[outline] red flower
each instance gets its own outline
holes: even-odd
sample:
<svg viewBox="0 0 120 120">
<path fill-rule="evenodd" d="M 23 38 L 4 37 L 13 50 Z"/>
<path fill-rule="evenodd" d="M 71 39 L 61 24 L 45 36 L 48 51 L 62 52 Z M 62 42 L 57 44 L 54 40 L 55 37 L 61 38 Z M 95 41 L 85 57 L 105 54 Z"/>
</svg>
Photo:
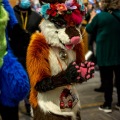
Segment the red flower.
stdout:
<svg viewBox="0 0 120 120">
<path fill-rule="evenodd" d="M 50 9 L 52 10 L 56 10 L 57 9 L 56 4 L 50 4 Z"/>
<path fill-rule="evenodd" d="M 55 17 L 57 14 L 57 9 L 55 4 L 50 4 L 50 9 L 47 10 L 47 14 L 53 17 Z"/>
<path fill-rule="evenodd" d="M 57 15 L 57 12 L 53 10 L 49 9 L 47 10 L 47 14 L 53 17 Z"/>
</svg>

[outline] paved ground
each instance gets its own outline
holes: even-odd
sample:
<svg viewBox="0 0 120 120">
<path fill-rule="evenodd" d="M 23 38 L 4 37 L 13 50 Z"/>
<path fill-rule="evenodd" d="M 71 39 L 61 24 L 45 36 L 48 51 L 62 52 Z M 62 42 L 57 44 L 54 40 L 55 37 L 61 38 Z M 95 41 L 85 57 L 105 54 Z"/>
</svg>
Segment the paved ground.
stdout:
<svg viewBox="0 0 120 120">
<path fill-rule="evenodd" d="M 103 112 L 98 110 L 98 106 L 102 104 L 103 102 L 103 93 L 99 93 L 94 91 L 94 87 L 95 88 L 99 87 L 100 83 L 99 72 L 95 72 L 95 77 L 92 79 L 86 82 L 81 84 L 81 85 L 76 86 L 78 90 L 80 96 L 81 106 L 81 114 L 82 120 L 120 120 L 120 111 L 117 111 L 114 107 L 114 106 L 116 102 L 116 90 L 114 87 L 113 100 L 114 98 L 113 103 L 113 112 L 108 114 L 107 114 Z M 25 110 L 23 102 L 23 100 L 20 104 L 19 114 L 20 118 L 20 120 L 33 120 L 33 119 L 25 114 Z"/>
<path fill-rule="evenodd" d="M 102 104 L 104 100 L 103 99 L 103 93 L 99 93 L 94 91 L 94 88 L 98 88 L 100 85 L 100 83 L 99 72 L 97 72 L 96 71 L 95 76 L 92 80 L 87 81 L 89 82 L 84 83 L 80 86 L 79 86 L 78 90 L 80 95 L 81 105 L 82 109 L 81 107 L 81 114 L 82 120 L 120 120 L 120 111 L 116 110 L 114 107 L 117 101 L 116 89 L 114 87 L 113 98 L 113 112 L 108 114 L 104 113 L 103 111 L 99 111 L 98 109 L 99 105 L 101 105 Z"/>
</svg>

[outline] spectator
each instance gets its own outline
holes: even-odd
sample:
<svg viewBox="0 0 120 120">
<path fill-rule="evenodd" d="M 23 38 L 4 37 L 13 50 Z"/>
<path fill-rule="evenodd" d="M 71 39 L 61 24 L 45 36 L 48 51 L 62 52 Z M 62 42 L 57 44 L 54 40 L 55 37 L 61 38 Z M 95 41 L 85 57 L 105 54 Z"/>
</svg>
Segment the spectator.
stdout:
<svg viewBox="0 0 120 120">
<path fill-rule="evenodd" d="M 30 0 L 19 0 L 18 4 L 14 7 L 14 10 L 15 14 L 20 26 L 25 30 L 29 37 L 28 36 L 28 40 L 32 34 L 33 33 L 37 31 L 39 32 L 40 31 L 39 26 L 39 24 L 41 20 L 41 16 L 36 12 L 32 9 L 32 5 L 30 4 L 34 1 Z M 11 38 L 11 46 L 14 52 L 14 53 L 18 58 L 18 59 L 25 69 L 26 69 L 26 53 L 27 47 L 29 43 L 29 41 L 24 41 L 22 40 L 24 36 L 18 37 L 20 38 L 16 40 L 16 38 L 18 33 L 14 28 L 14 32 L 17 34 L 15 35 Z M 28 115 L 30 115 L 30 111 L 29 96 L 25 99 L 25 104 L 26 110 Z"/>
<path fill-rule="evenodd" d="M 95 43 L 96 39 L 96 31 L 93 32 L 95 33 L 89 34 L 88 35 L 88 42 L 89 46 L 88 44 L 90 50 L 91 50 L 93 54 L 91 55 L 90 60 L 94 62 L 96 64 L 95 69 L 95 70 L 99 70 L 99 68 L 96 62 L 96 41 Z M 95 14 L 95 15 L 101 12 L 100 3 L 99 1 L 95 0 L 89 0 L 88 4 L 89 2 L 88 7 L 88 11 L 86 17 L 86 18 L 89 23 L 90 18 L 90 14 L 91 12 Z M 99 92 L 104 92 L 104 88 L 103 84 L 102 80 L 103 81 L 101 78 L 101 72 L 100 74 L 100 78 L 101 84 L 99 88 L 95 88 L 94 91 Z"/>
<path fill-rule="evenodd" d="M 105 101 L 104 104 L 99 107 L 99 110 L 101 110 L 108 113 L 111 112 L 112 112 L 112 102 L 113 84 L 113 71 L 115 75 L 115 76 L 118 99 L 118 104 L 117 102 L 116 107 L 120 109 L 120 46 L 119 48 L 120 42 L 120 20 L 117 18 L 120 18 L 120 0 L 101 0 L 101 8 L 105 11 L 103 11 L 99 14 L 96 15 L 93 11 L 91 14 L 91 18 L 88 25 L 86 27 L 87 32 L 91 34 L 92 33 L 95 31 L 96 31 L 96 50 L 97 64 L 99 65 L 99 69 L 101 73 L 101 79 L 103 79 L 104 89 L 104 97 Z"/>
<path fill-rule="evenodd" d="M 14 7 L 14 11 L 19 23 L 23 28 L 24 29 L 29 33 L 31 34 L 35 32 L 36 30 L 40 31 L 39 26 L 41 19 L 41 17 L 36 11 L 32 10 L 31 1 L 32 0 L 19 0 L 18 4 Z"/>
</svg>

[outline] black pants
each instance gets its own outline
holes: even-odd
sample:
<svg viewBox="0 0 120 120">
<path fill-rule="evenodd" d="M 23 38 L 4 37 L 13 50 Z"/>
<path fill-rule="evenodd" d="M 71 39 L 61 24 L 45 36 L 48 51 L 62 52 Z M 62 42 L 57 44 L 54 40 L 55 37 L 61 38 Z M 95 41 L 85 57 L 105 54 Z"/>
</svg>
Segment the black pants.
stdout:
<svg viewBox="0 0 120 120">
<path fill-rule="evenodd" d="M 14 107 L 9 107 L 1 105 L 0 106 L 0 114 L 2 118 L 2 120 L 19 120 L 18 110 L 18 106 Z"/>
<path fill-rule="evenodd" d="M 29 100 L 29 96 L 28 94 L 24 100 L 25 104 L 25 106 L 27 114 L 30 114 L 30 105 Z M 26 57 L 18 57 L 18 61 L 22 64 L 23 67 L 26 71 Z"/>
<path fill-rule="evenodd" d="M 101 75 L 101 79 L 102 79 L 105 91 L 104 94 L 105 102 L 106 104 L 111 106 L 112 102 L 112 96 L 114 83 L 113 80 L 113 76 L 115 76 L 115 81 L 117 90 L 118 102 L 120 105 L 120 65 L 116 65 L 118 66 L 99 66 L 100 73 Z"/>
</svg>

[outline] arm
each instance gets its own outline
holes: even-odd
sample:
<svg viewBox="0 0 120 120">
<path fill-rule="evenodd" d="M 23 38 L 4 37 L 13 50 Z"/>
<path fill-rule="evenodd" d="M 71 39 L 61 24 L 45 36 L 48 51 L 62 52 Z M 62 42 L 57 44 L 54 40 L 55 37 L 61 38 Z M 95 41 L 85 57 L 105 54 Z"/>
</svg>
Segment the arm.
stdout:
<svg viewBox="0 0 120 120">
<path fill-rule="evenodd" d="M 75 83 L 80 82 L 80 79 L 78 78 L 79 76 L 79 67 L 77 67 L 76 63 L 72 62 L 65 71 L 63 71 L 57 74 L 57 75 L 42 79 L 42 80 L 36 83 L 35 88 L 37 91 L 42 92 L 46 92 L 46 91 L 54 89 L 58 87 L 71 84 L 77 82 Z"/>
<path fill-rule="evenodd" d="M 83 67 L 83 65 L 78 65 L 74 62 L 73 62 L 70 64 L 69 65 L 65 71 L 62 71 L 56 75 L 52 76 L 51 77 L 51 73 L 48 59 L 49 57 L 49 47 L 45 40 L 44 36 L 41 35 L 43 34 L 35 33 L 37 34 L 33 34 L 31 38 L 27 53 L 27 69 L 29 76 L 32 89 L 33 88 L 37 90 L 38 91 L 43 92 L 54 89 L 61 86 L 66 85 L 73 83 L 82 83 L 82 82 L 87 80 L 88 79 L 92 76 L 92 69 L 88 69 L 92 67 L 92 65 L 91 63 L 88 67 L 86 62 Z M 91 75 L 89 76 L 87 76 L 88 72 Z"/>
<path fill-rule="evenodd" d="M 54 76 L 42 79 L 42 80 L 36 83 L 35 88 L 36 90 L 40 92 L 44 92 L 55 89 L 56 88 L 62 86 L 71 84 L 76 83 L 81 83 L 88 80 L 89 79 L 93 77 L 94 69 L 94 63 L 85 61 L 85 62 L 80 64 L 80 66 L 79 66 L 74 62 L 73 62 L 70 64 L 69 65 L 66 70 L 61 72 Z"/>
<path fill-rule="evenodd" d="M 9 23 L 8 23 L 11 29 L 12 28 L 13 28 L 14 25 L 18 23 L 18 22 L 15 16 L 14 11 L 10 4 L 8 0 L 4 0 L 2 1 L 4 6 L 4 7 L 9 14 Z"/>
<path fill-rule="evenodd" d="M 92 20 L 96 15 L 96 13 L 94 9 L 90 12 L 90 18 L 89 22 L 90 24 Z"/>
<path fill-rule="evenodd" d="M 98 14 L 93 18 L 91 18 L 91 19 L 87 25 L 86 27 L 86 31 L 90 34 L 94 33 L 97 29 L 98 23 Z"/>
</svg>

